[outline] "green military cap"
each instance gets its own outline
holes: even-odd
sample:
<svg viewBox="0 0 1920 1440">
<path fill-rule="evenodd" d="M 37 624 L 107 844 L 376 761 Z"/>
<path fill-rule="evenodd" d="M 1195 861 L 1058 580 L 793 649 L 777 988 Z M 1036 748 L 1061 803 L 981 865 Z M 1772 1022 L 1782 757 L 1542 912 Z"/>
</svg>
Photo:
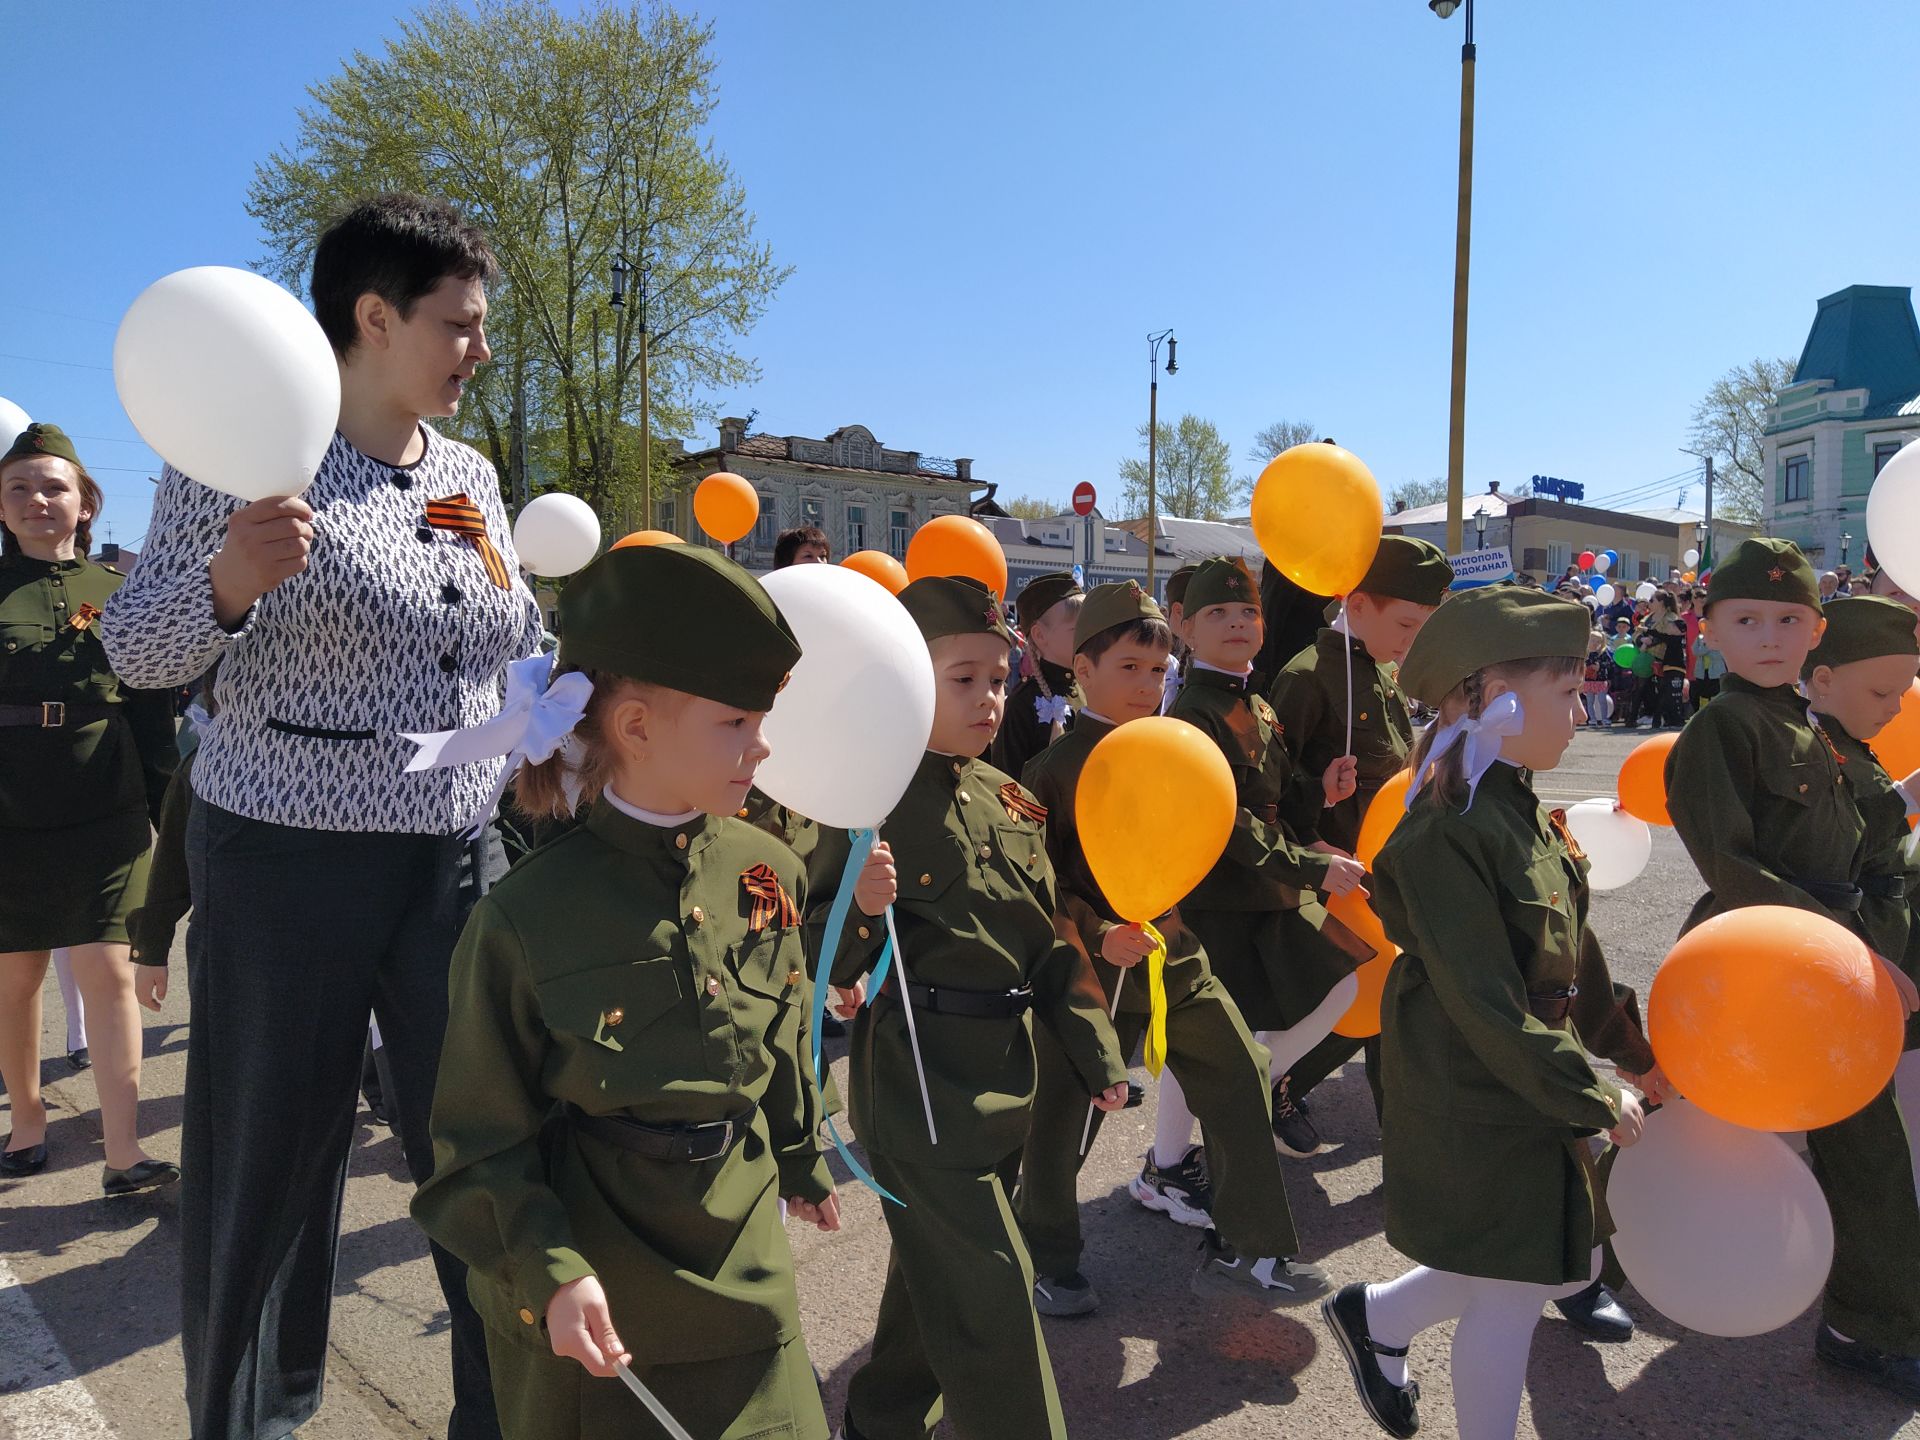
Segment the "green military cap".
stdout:
<svg viewBox="0 0 1920 1440">
<path fill-rule="evenodd" d="M 15 439 L 5 455 L 0 457 L 0 466 L 26 456 L 49 455 L 66 460 L 79 468 L 81 463 L 73 444 L 63 429 L 56 425 L 36 422 L 29 425 Z"/>
<path fill-rule="evenodd" d="M 1585 658 L 1590 630 L 1590 613 L 1583 604 L 1536 589 L 1494 585 L 1468 591 L 1448 599 L 1421 628 L 1399 670 L 1400 685 L 1417 699 L 1435 708 L 1470 675 L 1493 665 L 1538 658 Z"/>
<path fill-rule="evenodd" d="M 1189 582 L 1183 600 L 1183 609 L 1189 617 L 1212 605 L 1232 603 L 1260 604 L 1259 587 L 1243 559 L 1239 557 L 1216 556 L 1199 564 Z"/>
<path fill-rule="evenodd" d="M 1708 608 L 1724 600 L 1758 600 L 1803 605 L 1819 611 L 1822 607 L 1817 575 L 1796 544 L 1786 539 L 1751 537 L 1744 540 L 1715 567 L 1708 584 Z"/>
<path fill-rule="evenodd" d="M 1076 653 L 1096 636 L 1108 630 L 1142 620 L 1165 621 L 1164 614 L 1149 594 L 1134 580 L 1098 585 L 1088 593 L 1077 620 L 1075 635 Z"/>
<path fill-rule="evenodd" d="M 609 672 L 752 711 L 769 710 L 802 651 L 790 627 L 758 580 L 717 551 L 694 545 L 657 545 L 609 550 L 568 581 L 560 600 L 558 667 Z"/>
<path fill-rule="evenodd" d="M 1827 627 L 1817 646 L 1809 654 L 1802 667 L 1801 678 L 1806 680 L 1819 666 L 1836 667 L 1858 661 L 1898 655 L 1907 656 L 1920 655 L 1920 617 L 1904 605 L 1887 597 L 1854 597 L 1831 600 L 1822 608 Z"/>
<path fill-rule="evenodd" d="M 1353 590 L 1386 599 L 1402 600 L 1429 607 L 1439 605 L 1446 596 L 1455 576 L 1443 551 L 1429 541 L 1398 535 L 1387 535 L 1382 537 L 1374 559 L 1366 575 Z"/>
<path fill-rule="evenodd" d="M 1023 631 L 1029 628 L 1059 602 L 1084 593 L 1083 588 L 1069 571 L 1044 573 L 1027 582 L 1016 598 L 1016 612 L 1018 624 Z"/>
<path fill-rule="evenodd" d="M 1184 598 L 1189 585 L 1199 567 L 1195 565 L 1185 565 L 1175 570 L 1169 577 L 1166 587 L 1166 597 L 1169 605 L 1178 604 L 1184 605 Z"/>
<path fill-rule="evenodd" d="M 905 586 L 897 596 L 928 641 L 953 635 L 994 634 L 1011 644 L 1014 638 L 1006 622 L 999 596 L 979 581 L 968 577 L 924 577 Z"/>
</svg>

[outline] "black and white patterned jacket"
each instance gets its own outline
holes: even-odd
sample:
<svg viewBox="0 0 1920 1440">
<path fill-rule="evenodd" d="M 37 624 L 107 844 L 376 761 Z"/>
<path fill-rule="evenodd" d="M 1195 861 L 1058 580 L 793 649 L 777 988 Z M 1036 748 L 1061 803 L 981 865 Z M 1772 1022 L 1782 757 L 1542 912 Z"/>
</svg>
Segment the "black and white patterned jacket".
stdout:
<svg viewBox="0 0 1920 1440">
<path fill-rule="evenodd" d="M 501 761 L 403 774 L 415 747 L 401 735 L 477 725 L 497 713 L 506 663 L 536 652 L 541 634 L 538 608 L 518 571 L 495 470 L 478 452 L 422 426 L 427 449 L 414 465 L 396 468 L 362 454 L 337 433 L 304 500 L 316 511 L 309 567 L 265 595 L 232 633 L 215 622 L 208 562 L 224 542 L 226 521 L 244 502 L 202 486 L 169 467 L 162 476 L 140 562 L 107 605 L 101 633 L 116 674 L 128 685 L 151 688 L 187 685 L 218 659 L 219 719 L 201 745 L 194 773 L 195 792 L 213 805 L 259 821 L 321 830 L 442 834 L 462 830 L 487 800 Z M 511 590 L 492 584 L 479 554 L 464 538 L 425 525 L 425 503 L 461 493 L 482 509 L 490 538 L 514 573 Z"/>
</svg>

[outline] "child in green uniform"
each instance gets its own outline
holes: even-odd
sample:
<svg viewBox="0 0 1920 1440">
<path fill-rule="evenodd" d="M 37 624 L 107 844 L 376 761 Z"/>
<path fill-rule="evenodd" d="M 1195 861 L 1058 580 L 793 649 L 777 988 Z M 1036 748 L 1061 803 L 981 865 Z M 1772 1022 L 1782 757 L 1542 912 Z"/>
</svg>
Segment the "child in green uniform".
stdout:
<svg viewBox="0 0 1920 1440">
<path fill-rule="evenodd" d="M 1008 1201 L 1036 1090 L 1033 1015 L 1046 1023 L 1080 1079 L 1080 1102 L 1115 1110 L 1126 1102 L 1126 1068 L 1086 957 L 1055 931 L 1055 881 L 1043 838 L 1044 811 L 1018 783 L 975 758 L 990 746 L 1002 718 L 1011 638 L 995 595 L 971 579 L 925 577 L 900 592 L 931 650 L 936 686 L 935 716 L 927 755 L 881 831 L 898 877 L 895 919 L 901 949 L 889 980 L 856 1019 L 851 1042 L 849 1110 L 878 1182 L 904 1203 L 883 1206 L 893 1242 L 870 1360 L 851 1378 L 844 1434 L 854 1440 L 924 1440 L 946 1412 L 958 1436 L 1062 1440 L 1066 1431 L 1033 1299 L 1034 1271 Z M 887 929 L 876 918 L 889 898 L 855 896 L 858 909 L 831 960 L 835 986 L 850 988 L 877 963 Z M 906 1007 L 911 1006 L 932 1117 L 925 1115 Z M 820 847 L 846 857 L 847 832 L 827 830 Z M 827 897 L 815 895 L 815 918 L 824 916 Z"/>
<path fill-rule="evenodd" d="M 1345 629 L 1328 628 L 1286 664 L 1271 689 L 1270 700 L 1291 758 L 1308 774 L 1320 773 L 1346 753 L 1355 756 L 1356 792 L 1315 816 L 1301 838 L 1325 842 L 1352 856 L 1367 808 L 1385 783 L 1405 767 L 1413 742 L 1413 725 L 1397 680 L 1385 667 L 1398 665 L 1429 616 L 1446 596 L 1454 575 L 1441 549 L 1421 539 L 1384 535 L 1367 574 L 1346 601 Z M 1379 1109 L 1378 1038 L 1359 1041 L 1333 1033 L 1302 1058 L 1284 1079 L 1295 1113 L 1276 1122 L 1292 1128 L 1287 1149 L 1310 1154 L 1321 1148 L 1319 1134 L 1300 1104 L 1326 1076 L 1365 1047 L 1368 1077 Z"/>
<path fill-rule="evenodd" d="M 1708 587 L 1707 627 L 1729 670 L 1720 696 L 1691 719 L 1667 759 L 1668 803 L 1675 827 L 1707 886 L 1686 927 L 1741 906 L 1768 904 L 1810 909 L 1878 944 L 1862 895 L 1867 863 L 1871 776 L 1852 780 L 1828 715 L 1813 716 L 1794 683 L 1825 628 L 1817 576 L 1789 540 L 1745 540 L 1714 570 Z M 1808 1148 L 1834 1217 L 1835 1253 L 1815 1355 L 1920 1404 L 1920 1210 L 1898 1105 L 1891 1088 L 1841 1124 L 1808 1133 Z M 1913 1008 L 1911 981 L 1891 968 Z M 1857 642 L 1849 639 L 1828 656 L 1843 656 Z"/>
<path fill-rule="evenodd" d="M 1167 1056 L 1159 1087 L 1156 1140 L 1130 1190 L 1137 1200 L 1186 1224 L 1209 1227 L 1194 1288 L 1244 1290 L 1282 1304 L 1300 1304 L 1325 1292 L 1324 1271 L 1291 1259 L 1299 1245 L 1270 1131 L 1267 1059 L 1176 911 L 1154 922 L 1170 947 L 1165 972 Z M 1150 1013 L 1148 983 L 1137 966 L 1154 948 L 1138 925 L 1122 923 L 1107 903 L 1080 847 L 1075 800 L 1081 773 L 1097 742 L 1120 725 L 1157 713 L 1172 636 L 1158 606 L 1130 580 L 1093 589 L 1080 612 L 1074 667 L 1083 702 L 1066 734 L 1029 763 L 1023 780 L 1046 809 L 1047 848 L 1057 878 L 1059 915 L 1092 963 L 1110 1002 L 1118 987 L 1121 1052 L 1130 1056 L 1146 1030 Z M 1021 1166 L 1019 1214 L 1037 1268 L 1036 1305 L 1044 1315 L 1085 1314 L 1097 1307 L 1097 1294 L 1078 1268 L 1082 1247 L 1076 1187 L 1088 1112 L 1084 1088 L 1060 1046 L 1037 1033 L 1041 1080 Z M 1190 1139 L 1196 1114 L 1207 1134 L 1206 1160 Z"/>
<path fill-rule="evenodd" d="M 1217 743 L 1233 769 L 1239 802 L 1233 833 L 1221 860 L 1181 906 L 1183 918 L 1205 948 L 1216 973 L 1271 1055 L 1276 1148 L 1294 1154 L 1282 1126 L 1294 1113 L 1284 1076 L 1327 1035 L 1358 992 L 1351 973 L 1373 950 L 1325 911 L 1316 890 L 1337 896 L 1362 887 L 1364 867 L 1328 843 L 1304 841 L 1324 806 L 1341 803 L 1356 791 L 1354 758 L 1337 756 L 1318 776 L 1298 768 L 1290 756 L 1272 706 L 1247 690 L 1264 629 L 1258 591 L 1242 560 L 1216 556 L 1197 567 L 1184 596 L 1184 627 L 1192 658 L 1170 715 L 1193 724 Z"/>
<path fill-rule="evenodd" d="M 1546 1300 L 1581 1292 L 1598 1273 L 1603 1225 L 1591 1184 L 1590 1136 L 1603 1131 L 1623 1146 L 1638 1139 L 1642 1114 L 1637 1100 L 1594 1072 L 1573 1006 L 1576 988 L 1616 997 L 1588 927 L 1585 867 L 1562 822 L 1541 809 L 1527 775 L 1556 766 L 1574 736 L 1589 622 L 1585 606 L 1535 590 L 1492 586 L 1449 600 L 1418 635 L 1400 673 L 1408 693 L 1440 712 L 1411 755 L 1416 784 L 1407 814 L 1376 860 L 1374 902 L 1388 936 L 1403 952 L 1389 974 L 1382 1006 L 1386 1238 L 1417 1267 L 1388 1285 L 1349 1285 L 1322 1304 L 1368 1412 L 1391 1435 L 1416 1432 L 1418 1388 L 1407 1379 L 1406 1349 L 1421 1330 L 1457 1318 L 1450 1371 L 1461 1440 L 1511 1440 L 1517 1420 L 1532 1334 Z M 1623 1034 L 1629 1028 L 1621 995 L 1611 1017 Z"/>
<path fill-rule="evenodd" d="M 560 603 L 565 634 L 539 706 L 577 723 L 564 749 L 519 771 L 518 800 L 530 816 L 573 812 L 583 794 L 594 799 L 586 821 L 521 861 L 474 909 L 451 966 L 451 1011 L 431 1123 L 437 1170 L 412 1203 L 422 1227 L 470 1266 L 470 1293 L 483 1320 L 502 1430 L 509 1440 L 658 1434 L 639 1401 L 613 1375 L 623 1360 L 698 1440 L 771 1435 L 823 1438 L 828 1429 L 806 1355 L 781 1208 L 828 1231 L 839 1228 L 837 1200 L 815 1135 L 819 1114 L 805 1021 L 804 873 L 786 848 L 736 817 L 766 749 L 760 723 L 800 652 L 785 621 L 755 580 L 715 552 L 688 545 L 614 549 L 571 580 Z"/>
<path fill-rule="evenodd" d="M 1007 698 L 1005 719 L 991 749 L 992 765 L 1011 776 L 1020 776 L 1029 760 L 1062 734 L 1066 723 L 1080 699 L 1071 668 L 1076 620 L 1085 592 L 1070 572 L 1053 572 L 1030 579 L 1016 598 L 1016 616 L 1026 647 L 1022 662 L 1023 677 Z"/>
</svg>

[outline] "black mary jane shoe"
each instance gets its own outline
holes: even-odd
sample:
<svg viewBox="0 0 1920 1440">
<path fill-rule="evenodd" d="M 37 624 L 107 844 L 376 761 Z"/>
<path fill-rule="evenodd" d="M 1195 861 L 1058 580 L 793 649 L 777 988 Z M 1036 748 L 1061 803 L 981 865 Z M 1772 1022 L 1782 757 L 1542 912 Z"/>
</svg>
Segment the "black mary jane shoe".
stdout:
<svg viewBox="0 0 1920 1440">
<path fill-rule="evenodd" d="M 76 1072 L 88 1070 L 92 1065 L 89 1048 L 84 1045 L 69 1052 L 66 1058 L 71 1068 Z"/>
<path fill-rule="evenodd" d="M 119 1197 L 159 1189 L 177 1183 L 181 1177 L 178 1166 L 168 1161 L 149 1159 L 123 1170 L 107 1167 L 104 1172 L 103 1191 L 107 1197 Z"/>
<path fill-rule="evenodd" d="M 1555 1307 L 1567 1322 L 1591 1339 L 1607 1342 L 1622 1342 L 1631 1338 L 1635 1331 L 1635 1323 L 1631 1315 L 1603 1283 L 1597 1279 L 1592 1285 L 1572 1296 L 1554 1302 Z"/>
<path fill-rule="evenodd" d="M 1345 1357 L 1362 1404 L 1376 1424 L 1398 1440 L 1409 1440 L 1420 1430 L 1417 1403 L 1420 1392 L 1417 1381 L 1400 1387 L 1387 1380 L 1378 1363 L 1377 1355 L 1404 1357 L 1408 1351 L 1378 1345 L 1367 1329 L 1365 1284 L 1349 1284 L 1321 1301 L 1321 1312 Z"/>
<path fill-rule="evenodd" d="M 10 1149 L 0 1152 L 0 1178 L 15 1179 L 30 1177 L 43 1171 L 48 1161 L 48 1149 L 44 1142 L 16 1150 Z"/>
<path fill-rule="evenodd" d="M 1884 1351 L 1863 1342 L 1843 1340 L 1822 1322 L 1816 1333 L 1815 1352 L 1818 1359 L 1836 1368 L 1847 1371 L 1884 1389 L 1913 1405 L 1920 1406 L 1920 1358 Z"/>
</svg>

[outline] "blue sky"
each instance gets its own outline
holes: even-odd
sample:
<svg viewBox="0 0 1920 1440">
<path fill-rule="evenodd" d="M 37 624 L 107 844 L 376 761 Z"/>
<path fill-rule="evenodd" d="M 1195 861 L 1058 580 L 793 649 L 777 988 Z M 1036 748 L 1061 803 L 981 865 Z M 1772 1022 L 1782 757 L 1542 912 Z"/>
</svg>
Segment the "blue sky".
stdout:
<svg viewBox="0 0 1920 1440">
<path fill-rule="evenodd" d="M 860 421 L 891 446 L 972 458 L 1004 493 L 1064 498 L 1082 478 L 1116 496 L 1115 467 L 1145 415 L 1147 331 L 1176 327 L 1181 371 L 1161 384 L 1162 411 L 1211 417 L 1241 451 L 1269 420 L 1306 417 L 1367 459 L 1384 486 L 1445 471 L 1461 16 L 1440 23 L 1420 0 L 1157 4 L 1126 0 L 940 5 L 889 0 L 728 0 L 702 10 L 716 21 L 722 95 L 712 137 L 744 180 L 762 235 L 797 271 L 746 345 L 765 372 L 752 390 L 712 397 L 725 414 L 758 409 L 757 429 L 812 435 Z M 1903 0 L 1552 0 L 1477 0 L 1479 71 L 1467 462 L 1469 492 L 1546 473 L 1586 482 L 1590 499 L 1653 488 L 1645 504 L 1673 504 L 1689 410 L 1715 375 L 1758 354 L 1797 354 L 1818 297 L 1850 283 L 1913 284 L 1920 194 L 1911 183 L 1911 55 L 1920 52 L 1920 7 Z M 123 544 L 144 530 L 151 456 L 118 406 L 107 369 L 117 316 L 146 282 L 189 263 L 249 263 L 263 248 L 242 206 L 253 163 L 292 137 L 305 86 L 393 32 L 393 1 L 333 0 L 323 6 L 20 0 L 5 21 L 16 77 L 0 96 L 12 213 L 0 240 L 0 394 L 70 429 L 109 491 L 108 523 Z"/>
</svg>

